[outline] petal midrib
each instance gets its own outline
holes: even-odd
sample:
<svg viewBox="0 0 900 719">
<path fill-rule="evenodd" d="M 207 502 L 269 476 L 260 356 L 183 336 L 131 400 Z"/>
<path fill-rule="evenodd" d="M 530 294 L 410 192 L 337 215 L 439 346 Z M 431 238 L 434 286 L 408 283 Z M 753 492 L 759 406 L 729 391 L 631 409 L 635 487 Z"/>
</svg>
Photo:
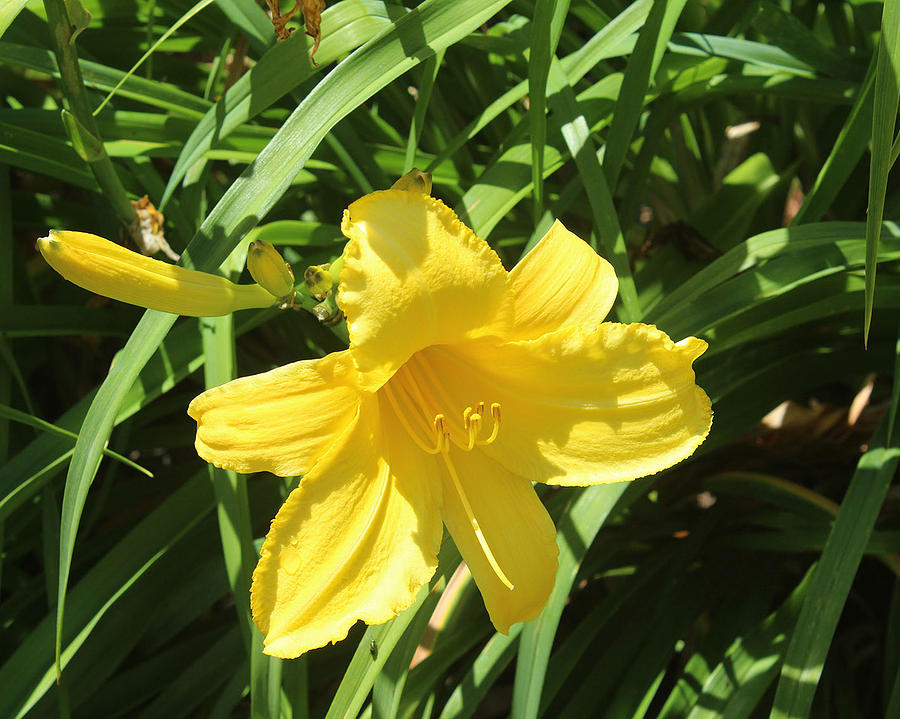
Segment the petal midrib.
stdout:
<svg viewBox="0 0 900 719">
<path fill-rule="evenodd" d="M 586 403 L 577 399 L 565 400 L 554 395 L 539 395 L 533 389 L 528 392 L 529 401 L 546 406 L 573 409 L 607 409 L 611 410 L 625 408 L 638 407 L 652 404 L 670 399 L 672 395 L 678 395 L 696 386 L 693 377 L 675 385 L 667 386 L 667 390 L 648 398 L 642 398 L 624 402 L 617 400 L 605 402 L 594 402 Z M 447 347 L 435 345 L 429 348 L 442 354 L 457 364 L 475 372 L 481 380 L 490 386 L 496 388 L 502 394 L 515 394 L 514 389 L 489 373 L 483 372 L 476 366 L 461 358 Z M 449 396 L 446 392 L 446 388 L 440 383 L 436 383 L 445 398 Z"/>
<path fill-rule="evenodd" d="M 360 552 L 366 545 L 366 541 L 376 523 L 377 515 L 384 513 L 389 495 L 389 489 L 391 485 L 390 466 L 385 462 L 376 481 L 382 482 L 378 498 L 369 514 L 354 544 L 354 548 L 338 565 L 316 594 L 308 599 L 303 605 L 294 612 L 294 617 L 301 618 L 306 612 L 315 600 L 328 595 L 328 590 L 335 582 L 344 569 Z"/>
</svg>

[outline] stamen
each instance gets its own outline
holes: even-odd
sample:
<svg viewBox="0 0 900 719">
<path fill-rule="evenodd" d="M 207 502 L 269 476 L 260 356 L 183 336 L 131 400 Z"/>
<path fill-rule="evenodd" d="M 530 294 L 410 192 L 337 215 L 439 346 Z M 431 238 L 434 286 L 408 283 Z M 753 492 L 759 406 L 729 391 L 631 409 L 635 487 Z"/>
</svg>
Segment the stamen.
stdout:
<svg viewBox="0 0 900 719">
<path fill-rule="evenodd" d="M 401 408 L 397 399 L 389 383 L 384 385 L 385 392 L 397 416 L 407 433 L 416 445 L 425 452 L 429 454 L 436 454 L 440 453 L 444 444 L 443 415 L 439 414 L 434 417 L 434 425 L 437 436 L 435 446 L 429 449 L 424 443 L 410 425 L 405 413 Z"/>
<path fill-rule="evenodd" d="M 471 408 L 467 408 L 464 414 L 464 424 L 465 428 L 468 432 L 468 439 L 466 451 L 471 451 L 474 447 L 477 441 L 477 437 L 481 430 L 482 418 L 480 414 L 471 412 Z"/>
<path fill-rule="evenodd" d="M 500 422 L 500 403 L 490 404 L 492 423 L 490 435 L 480 439 L 485 421 L 486 403 L 480 400 L 474 407 L 468 405 L 463 412 L 461 423 L 458 415 L 438 413 L 433 415 L 430 424 L 427 418 L 430 412 L 445 406 L 451 406 L 455 403 L 447 394 L 428 363 L 414 355 L 405 369 L 410 373 L 399 383 L 389 383 L 384 386 L 388 398 L 403 427 L 418 447 L 428 454 L 437 454 L 454 444 L 464 451 L 471 451 L 476 447 L 493 443 L 498 438 Z M 426 445 L 428 435 L 433 431 L 434 441 Z"/>
<path fill-rule="evenodd" d="M 462 503 L 464 511 L 469 522 L 490 566 L 498 578 L 509 590 L 513 590 L 514 586 L 504 573 L 491 550 L 476 518 L 454 467 L 449 456 L 449 434 L 447 436 L 440 453 L 445 463 L 456 491 Z"/>
<path fill-rule="evenodd" d="M 425 393 L 428 403 L 421 406 L 438 408 L 445 407 L 453 407 L 455 403 L 448 394 L 439 376 L 426 360 L 421 357 L 421 353 L 416 353 L 410 359 L 407 365 L 415 365 L 420 376 L 416 378 L 418 381 L 410 383 L 415 391 L 420 389 Z M 449 415 L 446 421 L 453 433 L 462 430 L 461 434 L 465 434 L 465 428 L 460 425 L 456 424 L 458 415 Z"/>
<path fill-rule="evenodd" d="M 414 399 L 423 410 L 428 407 L 440 407 L 441 405 L 432 395 L 427 382 L 423 382 L 413 374 L 413 370 L 409 367 L 408 374 L 409 379 L 405 384 L 407 391 L 411 391 Z M 428 393 L 427 399 L 423 394 L 422 390 L 423 386 Z M 416 359 L 414 354 L 413 359 Z"/>
<path fill-rule="evenodd" d="M 493 424 L 490 436 L 484 440 L 476 440 L 476 444 L 481 445 L 488 445 L 494 442 L 499 434 L 501 420 L 500 403 L 491 403 L 491 415 L 493 420 Z M 483 402 L 479 404 L 479 409 L 483 408 L 484 404 Z"/>
<path fill-rule="evenodd" d="M 437 414 L 434 419 L 433 423 L 436 435 L 436 444 L 435 451 L 430 451 L 431 454 L 443 453 L 449 441 L 449 432 L 446 432 L 444 428 L 444 414 Z"/>
</svg>

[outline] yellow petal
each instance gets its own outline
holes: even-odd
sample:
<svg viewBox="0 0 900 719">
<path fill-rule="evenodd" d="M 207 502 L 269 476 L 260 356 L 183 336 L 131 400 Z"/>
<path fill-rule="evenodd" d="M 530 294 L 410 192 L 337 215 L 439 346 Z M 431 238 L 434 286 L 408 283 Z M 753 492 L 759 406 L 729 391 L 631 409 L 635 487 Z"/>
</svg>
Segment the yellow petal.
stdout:
<svg viewBox="0 0 900 719">
<path fill-rule="evenodd" d="M 296 362 L 261 374 L 241 378 L 204 392 L 191 402 L 187 413 L 199 423 L 195 445 L 199 455 L 214 465 L 244 473 L 268 471 L 281 476 L 298 476 L 306 473 L 355 416 L 360 399 L 354 380 L 356 371 L 347 351 L 331 354 L 322 359 Z"/>
<path fill-rule="evenodd" d="M 259 285 L 237 285 L 222 277 L 189 269 L 156 260 L 128 250 L 117 244 L 88 233 L 65 231 L 51 231 L 49 236 L 38 240 L 36 245 L 46 261 L 62 276 L 86 290 L 124 302 L 162 311 L 189 316 L 219 316 L 241 309 L 270 307 L 275 299 Z"/>
<path fill-rule="evenodd" d="M 346 315 L 351 345 L 363 377 L 364 388 L 377 389 L 416 351 L 427 346 L 505 332 L 512 315 L 506 288 L 506 273 L 496 253 L 457 218 L 443 203 L 423 193 L 389 190 L 370 194 L 353 203 L 345 213 L 341 229 L 350 240 L 344 252 L 345 263 L 340 277 L 339 303 Z"/>
<path fill-rule="evenodd" d="M 370 624 L 381 624 L 409 606 L 435 571 L 442 530 L 440 518 L 440 486 L 433 458 L 414 455 L 407 437 L 389 423 L 381 427 L 377 398 L 368 396 L 342 436 L 291 494 L 270 526 L 253 579 L 251 601 L 254 619 L 265 636 L 265 653 L 287 658 L 344 638 L 357 619 Z"/>
<path fill-rule="evenodd" d="M 593 327 L 603 321 L 614 303 L 618 289 L 618 281 L 611 265 L 597 254 L 589 245 L 567 229 L 557 220 L 544 237 L 508 274 L 514 298 L 515 325 L 511 337 L 520 339 L 535 338 L 547 332 L 570 326 Z"/>
<path fill-rule="evenodd" d="M 692 363 L 706 348 L 706 343 L 692 336 L 676 344 L 656 327 L 639 324 L 604 323 L 588 333 L 572 327 L 531 340 L 502 343 L 481 341 L 451 348 L 433 348 L 427 352 L 433 375 L 441 379 L 448 412 L 457 413 L 478 401 L 500 404 L 502 421 L 496 441 L 482 449 L 513 472 L 533 480 L 564 485 L 582 485 L 629 480 L 655 473 L 689 457 L 708 434 L 712 416 L 709 398 L 696 384 Z"/>
<path fill-rule="evenodd" d="M 481 593 L 493 624 L 501 633 L 507 633 L 513 623 L 535 619 L 541 612 L 554 585 L 558 554 L 555 527 L 529 481 L 513 474 L 479 451 L 465 452 L 451 448 L 444 477 L 444 520 Z M 497 574 L 496 563 L 508 582 Z M 485 545 L 493 556 L 487 556 Z M 476 531 L 482 534 L 481 542 Z"/>
</svg>

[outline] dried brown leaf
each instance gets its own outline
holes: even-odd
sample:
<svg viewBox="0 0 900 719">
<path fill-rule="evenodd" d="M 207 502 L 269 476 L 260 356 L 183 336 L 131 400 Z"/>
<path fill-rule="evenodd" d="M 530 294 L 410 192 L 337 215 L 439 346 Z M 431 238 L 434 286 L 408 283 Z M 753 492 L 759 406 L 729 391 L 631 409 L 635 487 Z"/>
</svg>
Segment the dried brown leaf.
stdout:
<svg viewBox="0 0 900 719">
<path fill-rule="evenodd" d="M 178 262 L 179 256 L 171 248 L 164 237 L 164 215 L 157 210 L 146 194 L 138 200 L 130 201 L 136 212 L 138 219 L 136 227 L 132 228 L 131 234 L 138 245 L 139 250 L 145 255 L 149 256 L 161 251 L 173 260 Z"/>
<path fill-rule="evenodd" d="M 309 55 L 314 65 L 315 63 L 314 56 L 320 44 L 321 38 L 321 15 L 325 8 L 325 0 L 296 0 L 292 9 L 285 13 L 281 11 L 280 0 L 266 0 L 270 13 L 271 19 L 276 37 L 279 42 L 288 38 L 294 28 L 286 28 L 287 24 L 301 8 L 304 17 L 306 34 L 315 41 Z"/>
<path fill-rule="evenodd" d="M 310 52 L 310 57 L 315 65 L 314 56 L 320 44 L 321 38 L 321 15 L 325 7 L 325 0 L 299 0 L 302 2 L 306 34 L 314 40 L 314 45 Z"/>
</svg>

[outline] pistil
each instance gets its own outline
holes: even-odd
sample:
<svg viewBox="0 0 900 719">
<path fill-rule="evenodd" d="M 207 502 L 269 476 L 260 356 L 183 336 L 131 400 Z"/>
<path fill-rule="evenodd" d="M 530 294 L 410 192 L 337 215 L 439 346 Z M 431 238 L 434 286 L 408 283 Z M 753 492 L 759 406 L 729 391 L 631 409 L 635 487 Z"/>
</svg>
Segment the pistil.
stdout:
<svg viewBox="0 0 900 719">
<path fill-rule="evenodd" d="M 499 580 L 510 590 L 514 590 L 514 585 L 502 570 L 485 537 L 467 497 L 454 466 L 450 459 L 449 453 L 450 447 L 449 436 L 447 436 L 442 448 L 441 455 L 452 481 L 455 490 L 463 507 L 464 513 L 489 564 Z"/>
</svg>

